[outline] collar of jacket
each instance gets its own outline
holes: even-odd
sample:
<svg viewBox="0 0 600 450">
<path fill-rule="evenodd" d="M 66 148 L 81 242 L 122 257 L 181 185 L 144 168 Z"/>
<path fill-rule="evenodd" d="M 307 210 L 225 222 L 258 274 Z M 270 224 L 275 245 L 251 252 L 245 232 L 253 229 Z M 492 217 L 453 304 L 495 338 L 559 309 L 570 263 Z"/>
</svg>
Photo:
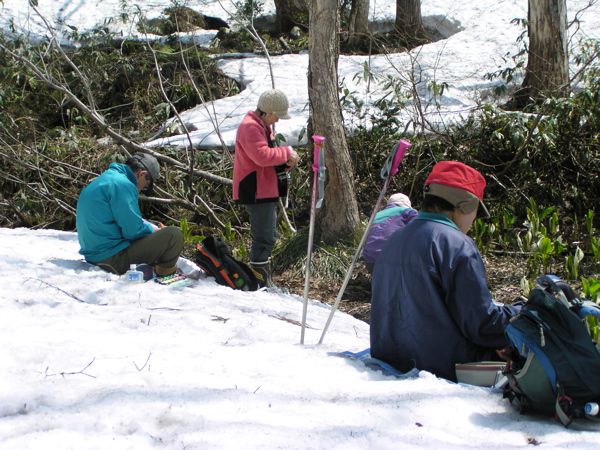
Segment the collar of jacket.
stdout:
<svg viewBox="0 0 600 450">
<path fill-rule="evenodd" d="M 409 208 L 402 206 L 389 206 L 377 213 L 374 220 L 374 223 L 378 223 L 383 221 L 391 217 L 396 216 L 401 214 Z"/>
<path fill-rule="evenodd" d="M 248 113 L 253 119 L 255 121 L 262 126 L 265 130 L 266 131 L 270 131 L 270 127 L 267 127 L 259 115 L 254 111 L 249 111 L 249 113 Z"/>
<path fill-rule="evenodd" d="M 130 181 L 137 187 L 137 178 L 135 174 L 131 169 L 130 167 L 125 164 L 112 162 L 109 166 L 109 169 L 111 169 L 124 174 L 129 180 Z"/>
<path fill-rule="evenodd" d="M 436 222 L 446 225 L 458 230 L 457 226 L 446 214 L 421 211 L 420 210 L 416 218 L 416 219 L 429 221 Z"/>
</svg>

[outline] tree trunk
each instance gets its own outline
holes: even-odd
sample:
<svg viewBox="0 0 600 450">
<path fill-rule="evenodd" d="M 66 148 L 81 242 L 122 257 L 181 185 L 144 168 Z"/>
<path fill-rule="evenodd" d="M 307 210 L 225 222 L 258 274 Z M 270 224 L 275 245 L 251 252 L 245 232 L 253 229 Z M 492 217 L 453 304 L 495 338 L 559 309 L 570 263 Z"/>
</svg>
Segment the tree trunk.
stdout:
<svg viewBox="0 0 600 450">
<path fill-rule="evenodd" d="M 544 94 L 548 95 L 563 95 L 567 93 L 569 85 L 568 74 L 568 60 L 566 19 L 566 0 L 528 0 L 528 27 L 529 45 L 528 60 L 523 87 L 524 94 L 528 97 L 539 98 Z"/>
<path fill-rule="evenodd" d="M 368 25 L 369 4 L 369 0 L 352 0 L 348 28 L 348 45 L 351 47 L 357 47 L 365 42 L 366 39 L 369 32 Z"/>
<path fill-rule="evenodd" d="M 369 0 L 352 0 L 348 30 L 350 34 L 362 34 L 363 36 L 369 32 L 368 25 L 369 4 Z"/>
<path fill-rule="evenodd" d="M 398 33 L 408 42 L 412 44 L 427 40 L 427 34 L 423 25 L 421 13 L 421 0 L 396 0 L 396 10 L 395 27 Z"/>
<path fill-rule="evenodd" d="M 276 16 L 276 30 L 280 33 L 285 33 L 290 31 L 293 27 L 299 23 L 297 16 L 307 12 L 308 8 L 306 0 L 275 0 Z"/>
<path fill-rule="evenodd" d="M 334 0 L 311 0 L 309 4 L 309 59 L 308 82 L 311 127 L 313 132 L 326 137 L 325 147 L 325 157 L 327 169 L 327 182 L 324 206 L 318 217 L 321 236 L 325 241 L 332 242 L 352 235 L 359 222 L 359 216 L 354 184 L 354 175 L 343 127 L 338 91 L 337 63 L 339 52 L 339 15 L 338 2 Z"/>
</svg>

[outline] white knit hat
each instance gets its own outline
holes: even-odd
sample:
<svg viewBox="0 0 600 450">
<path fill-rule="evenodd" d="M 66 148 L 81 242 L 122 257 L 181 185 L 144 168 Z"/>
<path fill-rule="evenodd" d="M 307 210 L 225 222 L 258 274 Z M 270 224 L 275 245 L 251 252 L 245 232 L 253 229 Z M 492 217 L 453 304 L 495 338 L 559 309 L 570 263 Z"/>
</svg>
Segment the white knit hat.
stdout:
<svg viewBox="0 0 600 450">
<path fill-rule="evenodd" d="M 396 193 L 389 197 L 388 205 L 393 204 L 397 206 L 401 206 L 410 208 L 411 207 L 412 207 L 410 199 L 405 194 L 401 193 Z"/>
<path fill-rule="evenodd" d="M 271 89 L 262 93 L 257 104 L 258 109 L 265 113 L 273 113 L 280 119 L 289 119 L 288 110 L 289 104 L 285 93 L 277 89 Z"/>
</svg>

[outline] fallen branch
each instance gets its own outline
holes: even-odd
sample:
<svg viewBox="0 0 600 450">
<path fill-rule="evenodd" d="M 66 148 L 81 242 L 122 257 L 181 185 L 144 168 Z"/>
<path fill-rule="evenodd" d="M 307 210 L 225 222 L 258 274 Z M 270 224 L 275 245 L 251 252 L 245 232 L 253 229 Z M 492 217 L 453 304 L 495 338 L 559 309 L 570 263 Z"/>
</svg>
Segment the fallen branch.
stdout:
<svg viewBox="0 0 600 450">
<path fill-rule="evenodd" d="M 48 373 L 49 367 L 50 366 L 46 367 L 45 374 L 45 378 L 58 375 L 64 376 L 69 375 L 77 375 L 79 374 L 87 376 L 91 378 L 96 378 L 96 376 L 86 373 L 85 374 L 85 370 L 91 366 L 95 360 L 95 358 L 93 358 L 84 368 L 78 371 L 72 372 L 66 372 Z"/>
<path fill-rule="evenodd" d="M 55 289 L 62 293 L 79 302 L 87 304 L 88 303 L 73 294 L 70 293 L 64 290 L 45 281 L 40 279 L 30 277 L 26 277 L 24 281 L 25 282 L 29 280 L 36 281 L 40 283 Z M 104 305 L 106 304 L 101 304 Z"/>
<path fill-rule="evenodd" d="M 302 326 L 301 322 L 297 320 L 288 318 L 284 316 L 278 314 L 276 315 L 270 315 L 268 316 L 274 318 L 291 323 L 298 326 Z M 305 328 L 312 329 L 317 329 L 313 327 L 312 327 L 307 324 L 306 323 Z"/>
<path fill-rule="evenodd" d="M 136 369 L 140 372 L 145 368 L 149 361 L 152 354 L 150 351 L 145 362 L 142 366 L 143 367 L 138 367 L 136 363 L 134 361 L 133 363 Z"/>
</svg>

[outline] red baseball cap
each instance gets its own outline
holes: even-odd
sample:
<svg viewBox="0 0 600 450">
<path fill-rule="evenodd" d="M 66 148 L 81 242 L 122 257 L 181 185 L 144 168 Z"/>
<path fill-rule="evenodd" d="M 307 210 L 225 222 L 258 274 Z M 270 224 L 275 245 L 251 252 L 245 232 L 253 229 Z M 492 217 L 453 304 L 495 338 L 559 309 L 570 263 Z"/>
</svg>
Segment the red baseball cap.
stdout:
<svg viewBox="0 0 600 450">
<path fill-rule="evenodd" d="M 427 193 L 441 197 L 450 202 L 453 206 L 458 207 L 467 212 L 473 210 L 477 204 L 481 205 L 482 211 L 487 218 L 489 213 L 483 202 L 484 191 L 486 184 L 484 177 L 480 172 L 465 164 L 455 161 L 441 161 L 434 165 L 434 166 L 425 183 Z M 472 210 L 469 204 L 472 204 Z"/>
</svg>

